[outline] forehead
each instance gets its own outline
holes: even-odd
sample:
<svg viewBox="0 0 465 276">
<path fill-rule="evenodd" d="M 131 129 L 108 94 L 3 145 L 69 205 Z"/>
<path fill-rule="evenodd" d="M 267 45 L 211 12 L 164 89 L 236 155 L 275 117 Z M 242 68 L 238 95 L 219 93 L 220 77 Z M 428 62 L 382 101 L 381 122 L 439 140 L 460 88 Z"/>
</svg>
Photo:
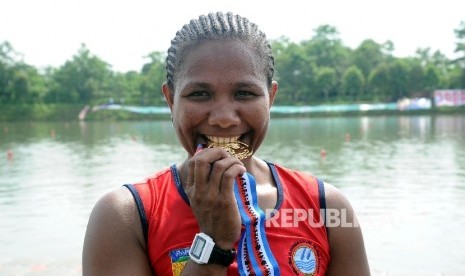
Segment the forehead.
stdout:
<svg viewBox="0 0 465 276">
<path fill-rule="evenodd" d="M 194 81 L 200 81 L 204 82 L 220 78 L 224 81 L 253 81 L 266 83 L 266 78 L 264 70 L 261 65 L 259 57 L 253 49 L 245 43 L 239 40 L 220 39 L 222 40 L 216 40 L 206 41 L 193 47 L 185 52 L 183 57 L 183 61 L 180 65 L 177 82 Z"/>
</svg>

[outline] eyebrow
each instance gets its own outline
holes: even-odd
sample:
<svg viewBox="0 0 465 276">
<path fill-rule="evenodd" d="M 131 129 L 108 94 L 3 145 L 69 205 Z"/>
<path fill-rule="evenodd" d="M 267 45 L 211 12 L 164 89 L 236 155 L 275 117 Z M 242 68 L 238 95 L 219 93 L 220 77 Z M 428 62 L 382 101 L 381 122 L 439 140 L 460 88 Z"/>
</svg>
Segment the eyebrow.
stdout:
<svg viewBox="0 0 465 276">
<path fill-rule="evenodd" d="M 259 88 L 261 87 L 257 84 L 253 82 L 249 81 L 240 81 L 242 82 L 235 83 L 232 85 L 235 89 L 252 88 Z M 204 89 L 208 90 L 212 88 L 212 86 L 210 83 L 204 82 L 193 82 L 189 83 L 184 87 L 189 89 L 196 88 Z"/>
<path fill-rule="evenodd" d="M 260 88 L 260 86 L 253 82 L 246 81 L 244 82 L 240 82 L 235 84 L 234 86 L 236 89 L 241 88 Z"/>
<path fill-rule="evenodd" d="M 206 89 L 210 89 L 211 85 L 207 83 L 203 82 L 192 82 L 188 83 L 185 87 L 185 89 L 188 88 L 186 89 L 191 89 L 195 87 L 196 88 Z"/>
</svg>

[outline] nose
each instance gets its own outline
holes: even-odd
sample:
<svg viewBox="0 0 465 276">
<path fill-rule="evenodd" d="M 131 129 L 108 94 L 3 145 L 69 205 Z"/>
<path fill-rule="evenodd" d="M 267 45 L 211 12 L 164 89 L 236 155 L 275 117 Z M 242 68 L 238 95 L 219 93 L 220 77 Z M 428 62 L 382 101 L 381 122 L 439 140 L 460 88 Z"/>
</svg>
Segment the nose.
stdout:
<svg viewBox="0 0 465 276">
<path fill-rule="evenodd" d="M 223 103 L 218 103 L 211 106 L 211 111 L 209 115 L 208 122 L 211 125 L 216 125 L 222 128 L 229 128 L 240 124 L 240 118 L 234 104 L 229 102 Z"/>
</svg>

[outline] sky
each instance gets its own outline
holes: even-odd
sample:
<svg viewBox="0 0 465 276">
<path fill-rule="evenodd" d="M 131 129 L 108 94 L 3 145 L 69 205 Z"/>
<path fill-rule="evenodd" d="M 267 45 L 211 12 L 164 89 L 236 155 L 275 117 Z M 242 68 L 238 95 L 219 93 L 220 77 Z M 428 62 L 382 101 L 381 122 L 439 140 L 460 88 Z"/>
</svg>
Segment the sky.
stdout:
<svg viewBox="0 0 465 276">
<path fill-rule="evenodd" d="M 23 61 L 38 68 L 59 67 L 76 54 L 83 43 L 94 54 L 111 65 L 112 70 L 123 72 L 131 70 L 139 71 L 144 63 L 149 60 L 145 57 L 153 51 L 165 52 L 176 32 L 186 23 L 202 14 L 217 11 L 237 13 L 256 23 L 269 39 L 274 39 L 284 36 L 295 42 L 311 39 L 317 26 L 327 24 L 334 26 L 338 31 L 343 44 L 354 49 L 365 39 L 372 39 L 379 43 L 389 40 L 393 42 L 395 47 L 394 55 L 400 57 L 413 56 L 418 48 L 430 47 L 433 51 L 439 50 L 449 58 L 455 57 L 454 51 L 457 40 L 454 32 L 465 19 L 465 0 L 280 0 L 224 0 L 89 0 L 0 0 L 0 43 L 8 41 L 21 56 Z"/>
</svg>

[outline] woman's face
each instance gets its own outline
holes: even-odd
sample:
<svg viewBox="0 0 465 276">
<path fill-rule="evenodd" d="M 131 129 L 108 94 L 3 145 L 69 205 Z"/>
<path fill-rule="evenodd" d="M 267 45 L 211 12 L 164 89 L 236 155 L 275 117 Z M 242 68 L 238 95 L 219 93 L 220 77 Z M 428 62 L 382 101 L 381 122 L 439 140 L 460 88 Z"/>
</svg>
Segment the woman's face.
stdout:
<svg viewBox="0 0 465 276">
<path fill-rule="evenodd" d="M 198 144 L 210 142 L 224 143 L 239 140 L 251 146 L 255 152 L 263 141 L 269 124 L 270 108 L 277 91 L 277 83 L 273 82 L 272 86 L 268 90 L 265 74 L 253 51 L 237 40 L 217 40 L 204 42 L 186 52 L 179 70 L 176 75 L 173 92 L 165 83 L 163 87 L 163 93 L 172 112 L 173 124 L 181 143 L 191 157 L 194 153 Z"/>
</svg>

